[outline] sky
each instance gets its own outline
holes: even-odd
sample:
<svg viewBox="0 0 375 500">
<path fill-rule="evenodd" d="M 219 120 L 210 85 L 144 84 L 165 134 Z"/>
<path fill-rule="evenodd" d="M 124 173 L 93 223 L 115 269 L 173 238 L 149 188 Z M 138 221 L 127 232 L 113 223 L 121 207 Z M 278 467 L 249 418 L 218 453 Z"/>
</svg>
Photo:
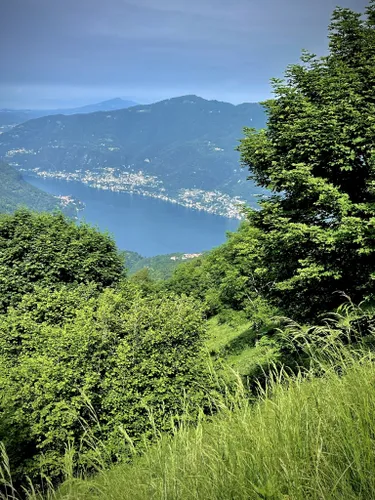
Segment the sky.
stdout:
<svg viewBox="0 0 375 500">
<path fill-rule="evenodd" d="M 288 64 L 298 62 L 302 48 L 323 56 L 327 49 L 327 29 L 332 11 L 337 4 L 363 13 L 368 0 L 0 0 L 0 108 L 15 108 L 48 109 L 59 107 L 72 107 L 119 97 L 147 103 L 187 94 L 236 103 L 257 101 L 270 97 L 270 77 L 280 77 Z"/>
</svg>

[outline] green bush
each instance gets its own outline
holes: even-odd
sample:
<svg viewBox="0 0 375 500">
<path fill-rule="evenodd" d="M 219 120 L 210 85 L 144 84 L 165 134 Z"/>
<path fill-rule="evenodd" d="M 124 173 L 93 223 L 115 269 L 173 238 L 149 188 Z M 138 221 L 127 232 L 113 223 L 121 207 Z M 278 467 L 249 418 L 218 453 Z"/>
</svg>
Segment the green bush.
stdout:
<svg viewBox="0 0 375 500">
<path fill-rule="evenodd" d="M 229 233 L 226 242 L 203 256 L 188 263 L 180 265 L 166 284 L 166 288 L 180 294 L 182 293 L 196 297 L 204 302 L 207 314 L 211 316 L 227 309 L 242 310 L 247 308 L 262 293 L 262 289 L 255 286 L 254 281 L 254 269 L 261 265 L 259 246 L 259 231 L 253 228 L 248 222 L 244 220 L 237 232 Z"/>
<path fill-rule="evenodd" d="M 119 281 L 123 274 L 123 263 L 114 242 L 111 238 L 86 224 L 78 224 L 61 214 L 34 213 L 26 210 L 19 210 L 12 215 L 0 214 L 0 310 L 6 310 L 7 306 L 17 304 L 25 293 L 31 292 L 36 284 L 49 287 L 55 287 L 62 283 L 71 283 L 76 284 L 94 282 L 101 288 L 111 285 Z"/>
<path fill-rule="evenodd" d="M 79 451 L 79 460 L 74 463 L 75 469 L 88 468 L 99 459 L 92 448 L 92 442 L 102 442 L 105 449 L 105 460 L 122 460 L 129 456 L 129 437 L 135 445 L 142 439 L 154 436 L 156 431 L 169 431 L 188 405 L 192 409 L 203 404 L 206 395 L 200 387 L 208 385 L 207 361 L 203 347 L 205 328 L 200 308 L 194 300 L 175 297 L 144 297 L 134 285 L 124 283 L 119 291 L 107 289 L 99 295 L 94 286 L 63 287 L 54 291 L 37 286 L 33 293 L 24 295 L 17 308 L 10 307 L 7 314 L 0 315 L 0 438 L 5 444 L 15 479 L 22 482 L 27 474 L 34 479 L 43 474 L 56 479 L 61 475 L 67 445 Z"/>
</svg>

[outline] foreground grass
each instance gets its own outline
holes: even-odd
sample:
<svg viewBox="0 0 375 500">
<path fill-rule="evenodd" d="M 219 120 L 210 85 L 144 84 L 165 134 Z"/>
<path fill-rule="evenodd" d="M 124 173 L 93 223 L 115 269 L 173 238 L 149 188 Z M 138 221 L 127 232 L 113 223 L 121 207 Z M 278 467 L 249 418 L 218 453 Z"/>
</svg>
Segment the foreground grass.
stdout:
<svg viewBox="0 0 375 500">
<path fill-rule="evenodd" d="M 271 392 L 265 393 L 257 404 L 251 405 L 243 398 L 239 398 L 234 408 L 224 407 L 219 415 L 210 422 L 203 421 L 194 429 L 182 428 L 171 438 L 164 437 L 131 465 L 119 465 L 88 480 L 68 479 L 57 492 L 50 492 L 47 497 L 59 500 L 103 499 L 107 500 L 190 499 L 214 500 L 233 499 L 375 499 L 375 365 L 372 357 L 363 355 L 360 359 L 345 358 L 344 376 L 339 376 L 334 368 L 328 369 L 323 377 L 316 378 L 311 375 L 306 378 L 282 376 L 283 380 L 275 380 L 271 386 Z"/>
</svg>

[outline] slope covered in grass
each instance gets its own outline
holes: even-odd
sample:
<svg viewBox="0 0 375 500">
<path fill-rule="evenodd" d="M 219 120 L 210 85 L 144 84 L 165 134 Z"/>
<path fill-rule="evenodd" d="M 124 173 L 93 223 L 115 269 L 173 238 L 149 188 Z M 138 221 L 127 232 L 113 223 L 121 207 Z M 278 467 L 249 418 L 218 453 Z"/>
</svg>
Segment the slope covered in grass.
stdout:
<svg viewBox="0 0 375 500">
<path fill-rule="evenodd" d="M 250 321 L 242 311 L 228 311 L 227 314 L 221 314 L 210 318 L 207 322 L 208 337 L 206 345 L 212 357 L 215 359 L 220 358 L 223 362 L 223 367 L 226 374 L 233 378 L 234 372 L 244 378 L 255 378 L 260 375 L 263 369 L 268 370 L 270 366 L 278 361 L 280 357 L 279 348 L 277 342 L 273 340 L 271 336 L 263 334 L 270 332 L 273 322 L 272 318 L 269 317 L 261 329 L 252 318 Z"/>
<path fill-rule="evenodd" d="M 312 372 L 305 377 L 281 374 L 254 406 L 240 395 L 234 404 L 223 406 L 220 414 L 209 422 L 203 420 L 195 429 L 182 427 L 173 437 L 162 439 L 131 465 L 118 466 L 89 480 L 69 479 L 58 492 L 49 495 L 58 500 L 77 500 L 100 499 L 106 500 L 183 499 L 302 499 L 369 499 L 375 497 L 375 364 L 372 356 L 363 354 L 356 359 L 341 354 L 341 371 L 344 375 L 340 376 L 334 366 L 326 368 L 323 377 L 314 377 Z"/>
</svg>

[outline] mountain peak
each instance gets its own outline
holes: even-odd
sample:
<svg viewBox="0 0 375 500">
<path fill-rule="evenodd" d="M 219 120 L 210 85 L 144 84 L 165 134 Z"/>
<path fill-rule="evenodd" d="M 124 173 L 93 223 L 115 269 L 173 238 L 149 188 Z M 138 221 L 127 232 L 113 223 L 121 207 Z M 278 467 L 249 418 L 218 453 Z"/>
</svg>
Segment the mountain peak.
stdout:
<svg viewBox="0 0 375 500">
<path fill-rule="evenodd" d="M 162 104 L 166 105 L 171 104 L 176 105 L 174 104 L 181 105 L 193 105 L 198 104 L 202 105 L 217 102 L 219 101 L 208 100 L 203 98 L 196 95 L 190 94 L 192 95 L 185 95 L 166 99 L 154 104 Z"/>
</svg>

